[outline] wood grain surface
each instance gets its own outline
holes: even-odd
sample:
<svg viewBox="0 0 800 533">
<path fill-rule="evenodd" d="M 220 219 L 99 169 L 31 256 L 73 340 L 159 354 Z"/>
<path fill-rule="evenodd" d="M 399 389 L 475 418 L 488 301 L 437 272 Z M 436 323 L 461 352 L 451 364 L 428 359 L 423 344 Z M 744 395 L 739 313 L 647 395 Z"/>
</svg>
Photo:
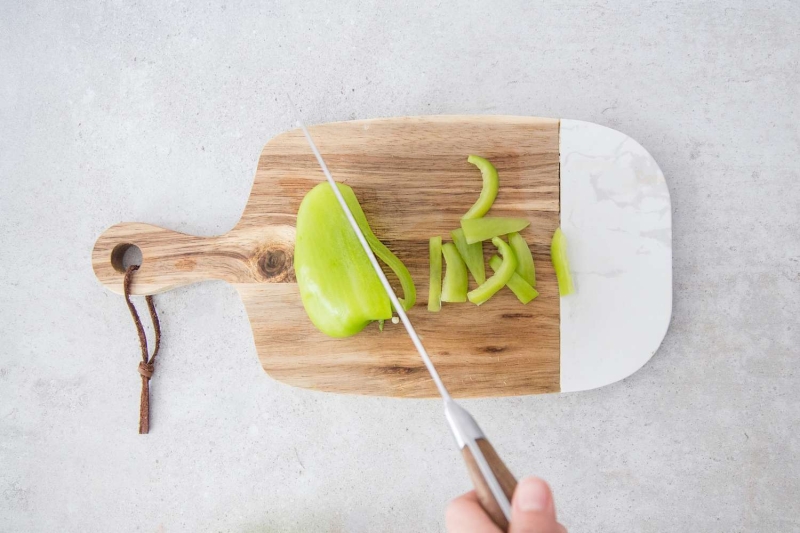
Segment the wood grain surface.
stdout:
<svg viewBox="0 0 800 533">
<path fill-rule="evenodd" d="M 554 119 L 499 116 L 435 116 L 380 119 L 324 124 L 309 128 L 335 179 L 352 185 L 376 235 L 407 265 L 417 285 L 418 302 L 409 314 L 450 392 L 458 398 L 559 392 L 559 303 L 556 280 L 549 259 L 549 240 L 559 224 L 559 121 Z M 296 212 L 305 193 L 325 178 L 300 131 L 295 129 L 273 138 L 262 150 L 250 196 L 239 224 L 230 233 L 212 238 L 195 237 L 140 223 L 124 223 L 111 227 L 98 238 L 92 254 L 93 269 L 101 283 L 118 293 L 122 290 L 121 260 L 126 247 L 132 244 L 141 248 L 143 261 L 132 288 L 133 294 L 153 294 L 198 281 L 221 278 L 235 285 L 246 307 L 260 360 L 268 375 L 291 385 L 333 392 L 410 397 L 434 397 L 437 392 L 403 327 L 387 323 L 384 333 L 374 324 L 349 339 L 332 339 L 315 330 L 304 312 L 294 277 L 292 260 Z M 465 160 L 470 153 L 486 157 L 498 168 L 501 189 L 489 215 L 527 217 L 532 225 L 521 233 L 532 246 L 536 266 L 538 298 L 524 307 L 507 288 L 479 308 L 471 304 L 444 304 L 440 313 L 427 312 L 429 236 L 440 235 L 446 240 L 481 190 L 481 173 Z M 484 244 L 487 257 L 494 252 L 490 244 Z"/>
</svg>

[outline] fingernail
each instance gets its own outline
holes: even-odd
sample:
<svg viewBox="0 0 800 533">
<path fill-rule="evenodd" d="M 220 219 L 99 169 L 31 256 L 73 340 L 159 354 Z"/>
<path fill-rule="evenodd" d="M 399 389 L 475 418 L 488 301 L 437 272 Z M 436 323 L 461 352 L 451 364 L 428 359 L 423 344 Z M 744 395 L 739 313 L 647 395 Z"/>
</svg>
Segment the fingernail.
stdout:
<svg viewBox="0 0 800 533">
<path fill-rule="evenodd" d="M 527 512 L 540 512 L 546 510 L 549 504 L 549 490 L 544 482 L 536 478 L 526 478 L 519 483 L 514 494 L 514 504 L 520 511 Z"/>
</svg>

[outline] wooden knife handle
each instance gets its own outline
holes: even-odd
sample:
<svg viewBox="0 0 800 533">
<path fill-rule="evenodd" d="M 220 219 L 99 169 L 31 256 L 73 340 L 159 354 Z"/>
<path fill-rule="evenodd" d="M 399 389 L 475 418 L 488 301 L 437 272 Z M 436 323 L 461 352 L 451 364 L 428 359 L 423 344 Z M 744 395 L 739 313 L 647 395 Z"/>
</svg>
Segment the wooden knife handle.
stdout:
<svg viewBox="0 0 800 533">
<path fill-rule="evenodd" d="M 142 252 L 142 263 L 134 278 L 131 288 L 132 294 L 146 295 L 159 293 L 181 286 L 205 280 L 218 279 L 233 283 L 283 283 L 295 281 L 293 267 L 294 227 L 279 225 L 250 228 L 239 227 L 224 235 L 213 237 L 198 237 L 146 224 L 136 223 L 122 223 L 109 228 L 96 240 L 92 253 L 92 266 L 99 281 L 113 291 L 121 293 L 124 270 L 122 259 L 127 249 L 136 245 Z"/>
<path fill-rule="evenodd" d="M 507 531 L 509 525 L 500 507 L 495 499 L 476 462 L 469 447 L 465 446 L 462 450 L 463 455 L 471 479 L 477 494 L 479 502 L 492 519 L 503 531 Z M 500 458 L 488 440 L 482 438 L 475 440 L 477 444 L 507 497 L 510 503 L 517 484 L 516 480 Z"/>
</svg>

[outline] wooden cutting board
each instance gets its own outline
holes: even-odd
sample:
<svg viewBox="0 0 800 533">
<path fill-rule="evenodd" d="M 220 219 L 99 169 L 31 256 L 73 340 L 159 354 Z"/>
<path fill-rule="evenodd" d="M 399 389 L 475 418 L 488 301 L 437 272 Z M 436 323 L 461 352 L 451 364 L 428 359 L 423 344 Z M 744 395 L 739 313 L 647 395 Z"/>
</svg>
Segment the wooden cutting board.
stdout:
<svg viewBox="0 0 800 533">
<path fill-rule="evenodd" d="M 351 121 L 313 126 L 310 130 L 335 179 L 352 186 L 376 235 L 407 265 L 417 285 L 418 301 L 409 314 L 450 392 L 457 397 L 504 396 L 561 391 L 561 306 L 549 257 L 549 240 L 560 223 L 560 121 L 556 119 L 500 116 L 432 116 Z M 121 223 L 106 230 L 96 242 L 92 256 L 93 268 L 100 282 L 115 292 L 122 293 L 122 257 L 131 244 L 141 248 L 143 261 L 131 287 L 134 294 L 154 294 L 203 280 L 222 279 L 234 285 L 245 304 L 261 365 L 270 376 L 291 385 L 333 392 L 410 397 L 431 397 L 437 392 L 402 326 L 388 323 L 382 333 L 375 324 L 350 339 L 332 339 L 317 331 L 304 313 L 292 266 L 296 212 L 305 193 L 325 179 L 300 130 L 293 130 L 273 138 L 261 152 L 251 193 L 240 222 L 229 233 L 213 238 L 196 237 L 140 223 Z M 444 304 L 440 313 L 427 312 L 429 236 L 438 235 L 449 241 L 449 231 L 459 226 L 459 217 L 473 204 L 481 189 L 481 173 L 465 160 L 470 153 L 489 158 L 499 171 L 501 188 L 490 215 L 528 218 L 532 223 L 522 234 L 532 246 L 536 266 L 538 298 L 523 307 L 506 288 L 480 308 L 470 304 Z M 487 243 L 485 254 L 494 253 Z"/>
<path fill-rule="evenodd" d="M 335 179 L 352 185 L 376 235 L 407 265 L 418 287 L 418 302 L 409 314 L 450 391 L 458 397 L 540 393 L 559 391 L 559 305 L 556 282 L 549 260 L 549 239 L 559 224 L 559 122 L 552 119 L 501 117 L 419 117 L 343 122 L 315 126 L 310 129 Z M 134 244 L 142 250 L 143 261 L 132 286 L 134 294 L 152 294 L 201 280 L 222 279 L 235 285 L 246 307 L 261 362 L 268 375 L 292 385 L 337 392 L 416 397 L 436 395 L 435 388 L 402 325 L 387 324 L 382 333 L 376 325 L 349 339 L 332 339 L 317 331 L 305 314 L 294 279 L 292 260 L 296 213 L 303 196 L 324 177 L 300 130 L 294 130 L 275 137 L 263 148 L 249 199 L 239 224 L 227 234 L 213 238 L 195 237 L 141 224 L 121 224 L 108 229 L 97 242 L 93 256 L 94 269 L 101 282 L 116 292 L 121 292 L 120 255 L 125 244 Z M 428 238 L 439 234 L 449 241 L 449 231 L 459 227 L 459 218 L 475 201 L 481 189 L 481 173 L 465 159 L 474 152 L 491 160 L 499 172 L 502 186 L 491 215 L 529 217 L 532 225 L 522 233 L 533 246 L 540 297 L 523 307 L 507 289 L 481 307 L 465 304 L 445 304 L 439 314 L 427 312 Z"/>
</svg>

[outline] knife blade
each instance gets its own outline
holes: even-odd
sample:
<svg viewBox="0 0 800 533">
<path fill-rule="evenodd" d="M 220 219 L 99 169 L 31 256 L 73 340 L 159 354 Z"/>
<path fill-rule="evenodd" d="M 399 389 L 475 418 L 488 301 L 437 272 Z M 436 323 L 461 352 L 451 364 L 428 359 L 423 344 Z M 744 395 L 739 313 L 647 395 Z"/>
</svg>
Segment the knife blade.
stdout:
<svg viewBox="0 0 800 533">
<path fill-rule="evenodd" d="M 390 300 L 392 305 L 435 384 L 444 404 L 445 416 L 458 447 L 461 452 L 481 504 L 497 525 L 506 530 L 511 519 L 511 509 L 510 500 L 516 485 L 516 480 L 503 463 L 470 413 L 456 402 L 450 395 L 423 344 L 381 267 L 341 193 L 312 137 L 303 122 L 291 96 L 287 94 L 287 98 L 294 115 L 297 126 L 301 129 L 327 180 L 330 184 L 339 204 L 358 239 Z"/>
</svg>

